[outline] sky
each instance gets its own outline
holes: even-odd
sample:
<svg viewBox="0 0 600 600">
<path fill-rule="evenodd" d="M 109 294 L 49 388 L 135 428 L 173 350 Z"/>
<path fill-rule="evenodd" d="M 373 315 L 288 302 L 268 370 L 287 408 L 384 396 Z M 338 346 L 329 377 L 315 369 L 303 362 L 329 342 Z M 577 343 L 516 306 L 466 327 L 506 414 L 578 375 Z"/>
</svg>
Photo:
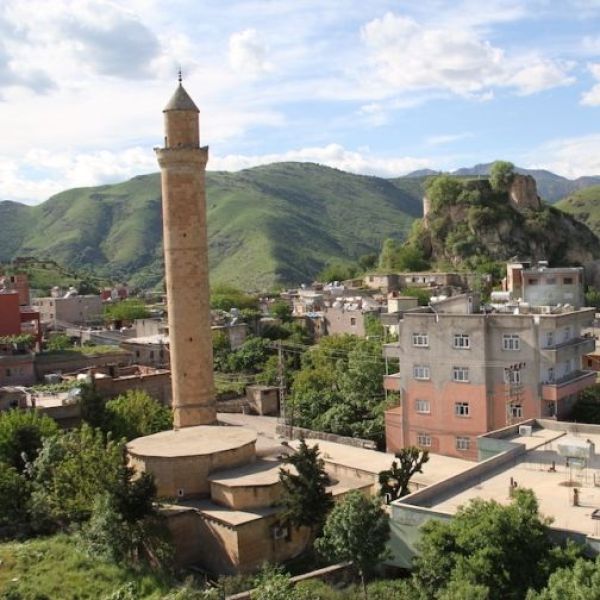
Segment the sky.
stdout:
<svg viewBox="0 0 600 600">
<path fill-rule="evenodd" d="M 162 111 L 177 84 L 177 69 L 182 68 L 185 87 L 201 110 L 201 143 L 210 146 L 209 170 L 237 170 L 276 161 L 311 161 L 357 173 L 394 177 L 422 168 L 448 170 L 503 158 L 527 168 L 545 168 L 569 178 L 600 174 L 600 0 L 120 0 L 0 0 L 0 199 L 36 204 L 65 189 L 111 183 L 158 170 L 153 150 L 163 139 Z"/>
</svg>

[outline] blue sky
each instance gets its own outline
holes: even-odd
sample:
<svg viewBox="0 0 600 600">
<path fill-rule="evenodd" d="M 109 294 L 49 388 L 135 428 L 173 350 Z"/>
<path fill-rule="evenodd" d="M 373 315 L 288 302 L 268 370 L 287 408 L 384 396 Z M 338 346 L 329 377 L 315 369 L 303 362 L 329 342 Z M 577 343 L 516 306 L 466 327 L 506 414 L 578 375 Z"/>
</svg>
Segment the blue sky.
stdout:
<svg viewBox="0 0 600 600">
<path fill-rule="evenodd" d="M 157 169 L 153 149 L 162 139 L 162 109 L 174 89 L 178 65 L 184 69 L 184 84 L 201 109 L 201 141 L 212 149 L 208 168 L 233 170 L 280 160 L 314 161 L 358 173 L 398 176 L 419 168 L 446 170 L 502 158 L 526 167 L 547 168 L 568 177 L 600 173 L 600 0 L 430 0 L 412 1 L 242 0 L 124 0 L 2 0 L 0 7 L 0 127 L 5 139 L 0 149 L 0 198 L 36 203 L 63 189 L 118 181 Z"/>
</svg>

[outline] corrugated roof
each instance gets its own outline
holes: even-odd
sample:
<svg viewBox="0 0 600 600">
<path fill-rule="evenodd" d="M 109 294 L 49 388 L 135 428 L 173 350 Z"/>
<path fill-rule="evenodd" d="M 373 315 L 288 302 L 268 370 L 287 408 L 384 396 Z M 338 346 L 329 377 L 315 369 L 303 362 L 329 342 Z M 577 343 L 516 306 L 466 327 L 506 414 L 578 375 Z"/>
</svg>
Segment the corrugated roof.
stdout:
<svg viewBox="0 0 600 600">
<path fill-rule="evenodd" d="M 165 108 L 163 112 L 179 110 L 184 111 L 194 111 L 199 112 L 199 110 L 181 83 L 180 83 Z"/>
</svg>

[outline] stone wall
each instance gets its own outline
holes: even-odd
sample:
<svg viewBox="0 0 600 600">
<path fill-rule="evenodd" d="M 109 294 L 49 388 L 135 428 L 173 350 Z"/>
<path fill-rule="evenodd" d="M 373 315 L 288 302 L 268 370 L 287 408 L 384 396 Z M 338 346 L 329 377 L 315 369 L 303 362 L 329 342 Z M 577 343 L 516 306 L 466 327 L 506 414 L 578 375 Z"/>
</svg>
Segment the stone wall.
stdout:
<svg viewBox="0 0 600 600">
<path fill-rule="evenodd" d="M 278 424 L 276 428 L 276 433 L 281 436 L 290 439 L 310 438 L 348 445 L 350 446 L 374 450 L 377 449 L 376 443 L 370 440 L 340 436 L 335 434 L 310 430 L 305 428 L 291 426 L 282 424 Z"/>
<path fill-rule="evenodd" d="M 537 188 L 535 179 L 530 175 L 524 175 L 516 174 L 509 189 L 509 202 L 516 210 L 521 211 L 524 209 L 539 210 L 541 207 L 541 201 L 537 193 Z"/>
</svg>

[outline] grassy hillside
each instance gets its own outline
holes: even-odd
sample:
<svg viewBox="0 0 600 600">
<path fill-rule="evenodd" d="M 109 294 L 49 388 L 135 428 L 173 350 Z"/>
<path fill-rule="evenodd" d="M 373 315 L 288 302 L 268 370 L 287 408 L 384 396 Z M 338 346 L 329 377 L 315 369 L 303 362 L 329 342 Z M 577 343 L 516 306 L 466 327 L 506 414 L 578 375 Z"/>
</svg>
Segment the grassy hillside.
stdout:
<svg viewBox="0 0 600 600">
<path fill-rule="evenodd" d="M 555 205 L 560 209 L 570 214 L 578 220 L 586 224 L 596 235 L 600 236 L 600 185 L 596 185 L 579 191 L 560 201 Z"/>
<path fill-rule="evenodd" d="M 421 214 L 420 185 L 357 175 L 308 163 L 280 163 L 232 173 L 212 172 L 207 174 L 207 203 L 211 276 L 212 282 L 225 282 L 249 289 L 258 289 L 310 280 L 330 259 L 355 260 L 361 255 L 379 250 L 381 240 L 387 237 L 404 239 L 412 221 Z M 8 216 L 0 219 L 0 255 L 4 260 L 19 255 L 50 257 L 58 262 L 80 270 L 92 269 L 97 274 L 146 286 L 156 285 L 162 280 L 162 225 L 159 174 L 152 174 L 114 185 L 68 190 L 35 207 L 27 207 L 14 203 L 1 203 L 0 208 Z"/>
</svg>

